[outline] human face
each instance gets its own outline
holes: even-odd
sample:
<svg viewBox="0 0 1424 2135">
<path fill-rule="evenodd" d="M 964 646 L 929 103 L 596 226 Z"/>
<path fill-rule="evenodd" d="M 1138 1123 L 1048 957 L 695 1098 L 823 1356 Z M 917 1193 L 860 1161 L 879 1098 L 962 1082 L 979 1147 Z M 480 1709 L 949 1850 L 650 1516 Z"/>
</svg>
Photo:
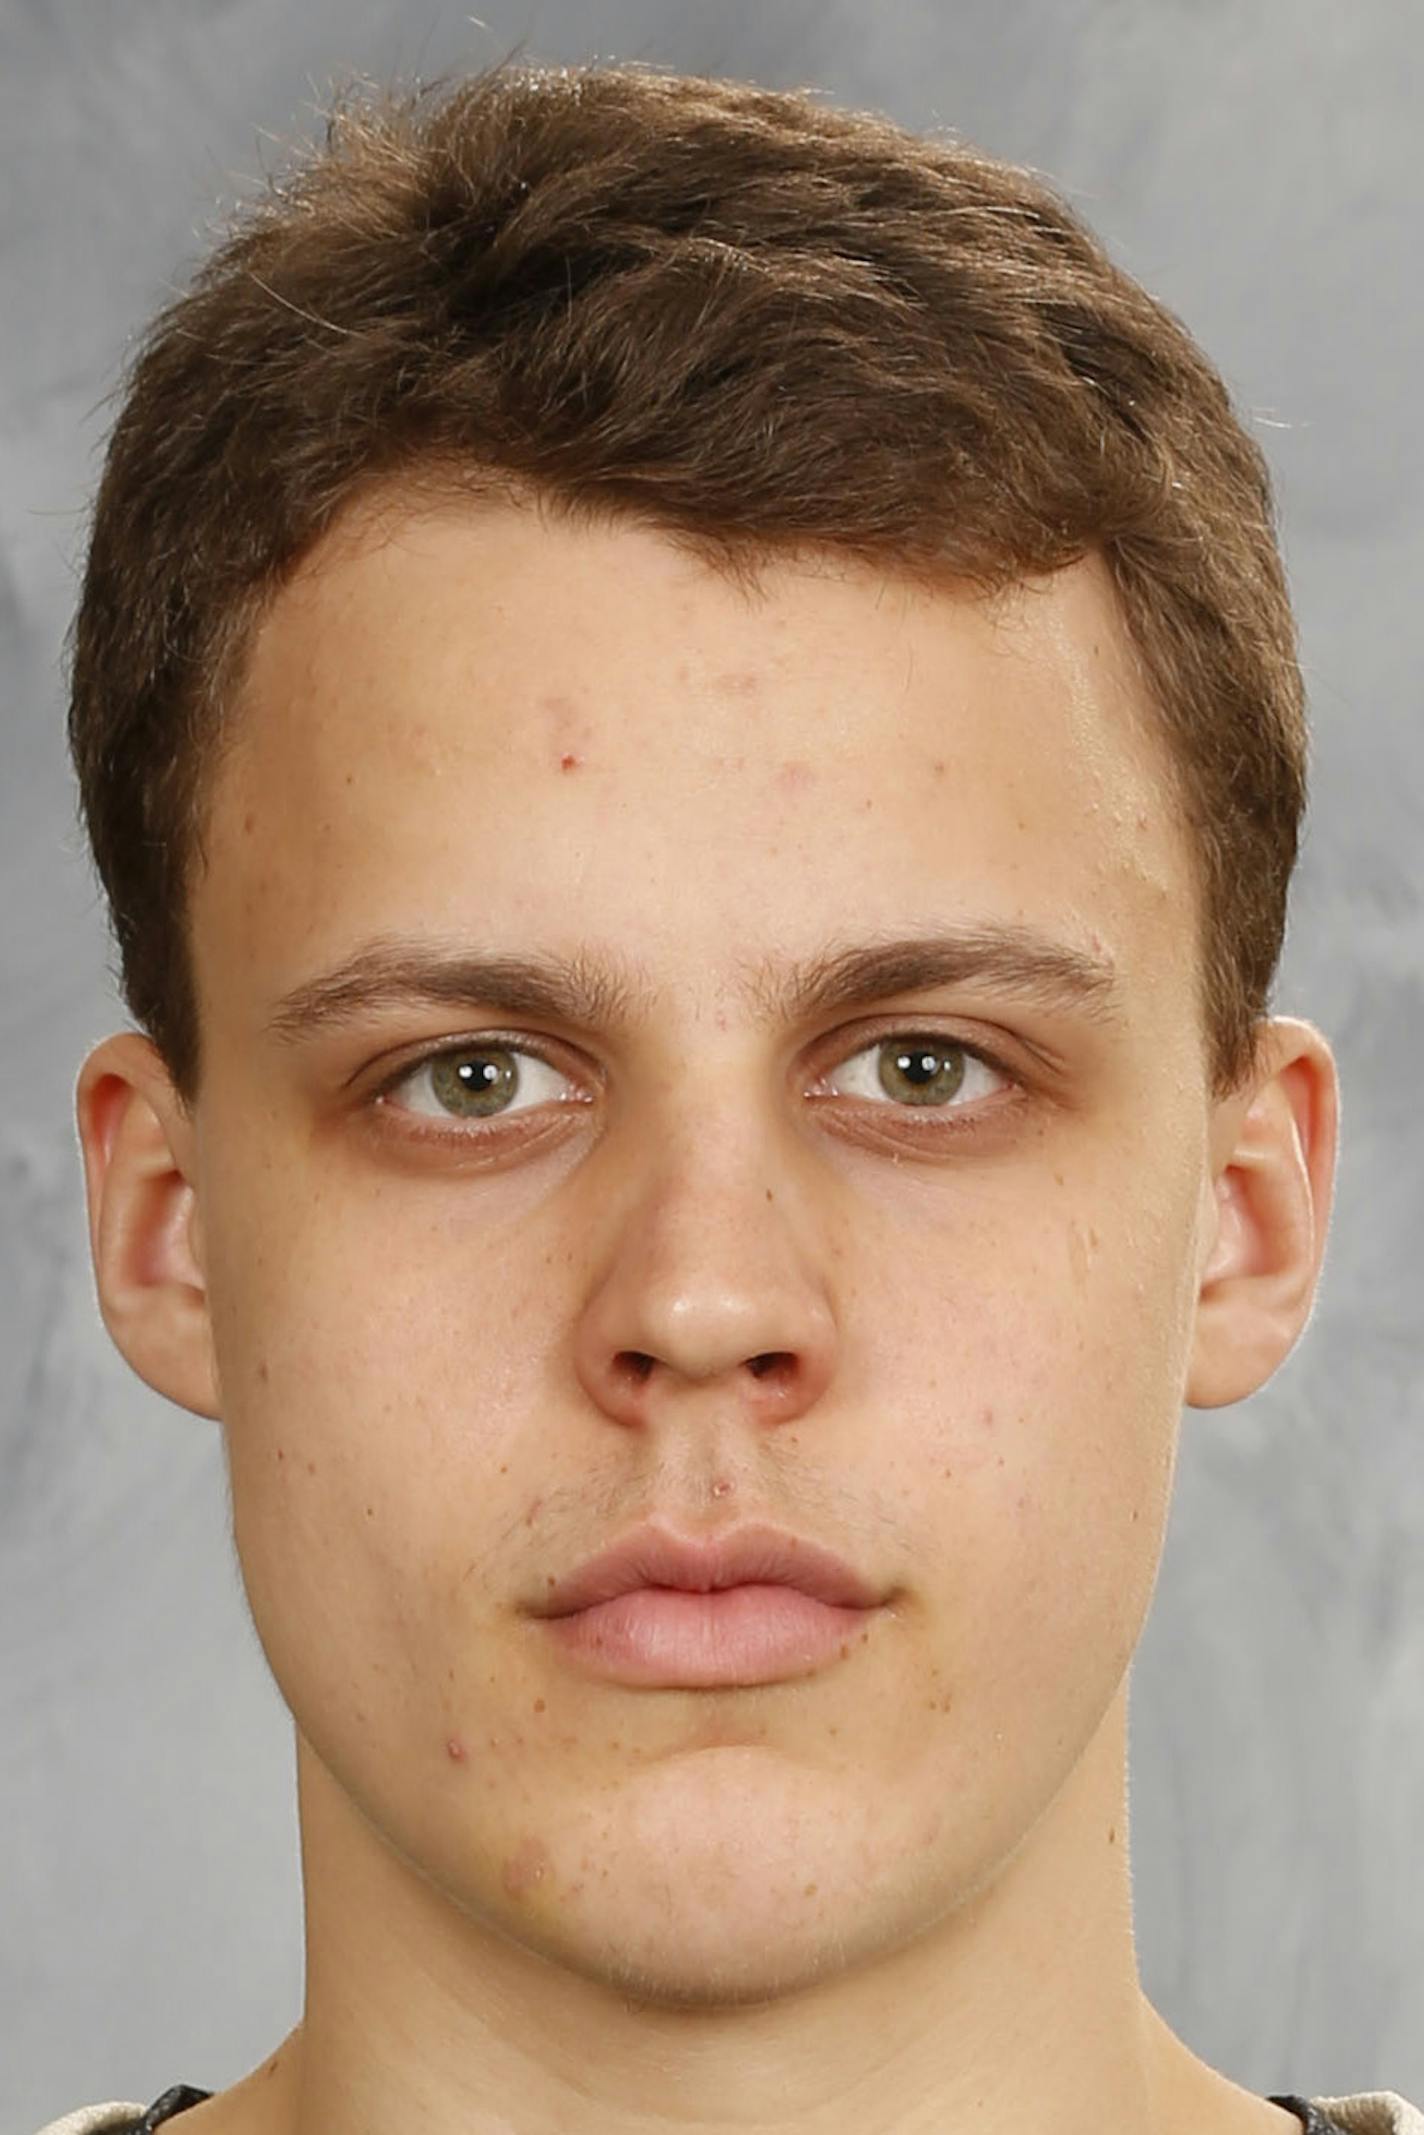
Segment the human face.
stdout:
<svg viewBox="0 0 1424 2135">
<path fill-rule="evenodd" d="M 239 1553 L 257 1630 L 306 1745 L 334 1785 L 469 1925 L 658 2000 L 755 1997 L 919 1936 L 981 1885 L 1055 1799 L 1118 1694 L 1157 1576 L 1200 1265 L 1210 1116 L 1190 863 L 1105 577 L 1087 563 L 992 606 L 839 563 L 781 560 L 748 596 L 647 528 L 562 526 L 513 506 L 456 506 L 348 526 L 314 553 L 260 626 L 191 912 L 204 1063 L 191 1158 Z M 688 1538 L 771 1521 L 848 1558 L 878 1602 L 814 1660 L 720 1680 L 628 1681 L 569 1649 L 538 1610 L 552 1581 L 647 1517 Z M 557 1010 L 367 985 L 373 947 L 400 962 L 535 958 L 619 980 Z M 1037 980 L 993 957 L 951 975 L 884 971 L 864 998 L 795 1000 L 789 980 L 848 950 L 947 933 L 1041 951 Z M 459 1048 L 509 1107 L 474 1115 L 443 1049 Z"/>
</svg>

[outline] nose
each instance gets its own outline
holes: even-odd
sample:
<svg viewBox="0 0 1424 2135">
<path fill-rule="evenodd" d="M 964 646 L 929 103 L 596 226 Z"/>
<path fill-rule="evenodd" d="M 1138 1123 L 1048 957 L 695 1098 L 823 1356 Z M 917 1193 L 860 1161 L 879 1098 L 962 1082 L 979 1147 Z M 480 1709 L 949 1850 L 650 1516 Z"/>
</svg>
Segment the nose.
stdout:
<svg viewBox="0 0 1424 2135">
<path fill-rule="evenodd" d="M 809 1184 L 764 1139 L 708 1125 L 647 1157 L 601 1202 L 598 1267 L 576 1333 L 575 1364 L 583 1387 L 606 1416 L 625 1425 L 646 1425 L 696 1396 L 700 1404 L 761 1425 L 793 1421 L 811 1409 L 834 1378 L 837 1322 L 825 1278 L 825 1226 L 810 1205 Z"/>
</svg>

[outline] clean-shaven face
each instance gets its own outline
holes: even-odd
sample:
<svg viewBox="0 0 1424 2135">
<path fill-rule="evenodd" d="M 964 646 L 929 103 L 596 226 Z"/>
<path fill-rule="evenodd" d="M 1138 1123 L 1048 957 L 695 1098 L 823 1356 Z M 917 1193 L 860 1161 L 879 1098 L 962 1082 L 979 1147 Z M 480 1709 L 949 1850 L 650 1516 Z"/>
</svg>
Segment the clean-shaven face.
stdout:
<svg viewBox="0 0 1424 2135">
<path fill-rule="evenodd" d="M 506 505 L 449 506 L 323 545 L 261 625 L 192 903 L 204 1070 L 195 1124 L 196 1183 L 240 1561 L 259 1634 L 322 1784 L 461 1924 L 652 2000 L 755 1999 L 887 1951 L 947 1921 L 996 1875 L 1059 1794 L 1117 1697 L 1150 1600 L 1163 1539 L 1205 1224 L 1209 1106 L 1190 859 L 1105 577 L 1085 564 L 992 607 L 838 562 L 778 561 L 750 597 L 646 528 L 576 529 Z M 719 1590 L 640 1543 L 606 1595 L 559 1615 L 579 1566 L 645 1525 L 670 1542 L 709 1545 L 766 1526 L 842 1559 L 856 1587 L 805 1593 L 794 1547 L 774 1541 Z"/>
</svg>

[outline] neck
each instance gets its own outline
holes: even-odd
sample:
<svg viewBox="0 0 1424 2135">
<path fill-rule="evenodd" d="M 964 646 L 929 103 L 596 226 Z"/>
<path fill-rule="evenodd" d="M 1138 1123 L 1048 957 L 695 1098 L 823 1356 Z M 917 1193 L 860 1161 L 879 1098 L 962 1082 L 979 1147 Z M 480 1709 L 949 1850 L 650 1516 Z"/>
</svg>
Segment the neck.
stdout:
<svg viewBox="0 0 1424 2135">
<path fill-rule="evenodd" d="M 304 1741 L 298 1758 L 307 1912 L 307 1992 L 303 2022 L 265 2066 L 209 2107 L 201 2135 L 226 2135 L 260 2125 L 264 2135 L 356 2135 L 417 2124 L 429 2135 L 688 2135 L 846 2135 L 1010 2135 L 1052 2126 L 1058 2135 L 1098 2135 L 1103 2126 L 1130 2127 L 1140 2135 L 1300 2135 L 1294 2118 L 1215 2075 L 1186 2050 L 1147 2003 L 1137 1980 L 1132 1929 L 1125 1788 L 1127 1681 L 1077 1766 L 1013 1855 L 917 1938 L 884 1948 L 771 1999 L 668 2004 L 645 1981 L 611 1980 L 591 1950 L 580 1967 L 553 1961 L 461 1910 L 378 1837 Z"/>
</svg>

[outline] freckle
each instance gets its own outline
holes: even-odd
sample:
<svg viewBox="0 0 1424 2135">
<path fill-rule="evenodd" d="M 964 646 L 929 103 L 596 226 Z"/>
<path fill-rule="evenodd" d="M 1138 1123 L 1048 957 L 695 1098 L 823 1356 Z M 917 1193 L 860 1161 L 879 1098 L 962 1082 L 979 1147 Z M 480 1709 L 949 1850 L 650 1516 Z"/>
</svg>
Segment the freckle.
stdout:
<svg viewBox="0 0 1424 2135">
<path fill-rule="evenodd" d="M 540 1698 L 534 1701 L 533 1709 L 535 1713 L 541 1713 L 546 1709 L 544 1700 Z"/>
<path fill-rule="evenodd" d="M 943 1471 L 943 1476 L 947 1479 L 952 1477 L 953 1472 L 952 1467 L 945 1467 Z"/>
<path fill-rule="evenodd" d="M 562 755 L 560 759 L 560 765 L 561 771 L 566 772 L 570 771 L 578 766 L 580 760 L 576 754 L 570 752 Z"/>
<path fill-rule="evenodd" d="M 317 1471 L 315 1461 L 308 1460 L 306 1465 L 308 1474 L 313 1476 Z"/>
<path fill-rule="evenodd" d="M 501 1475 L 507 1473 L 507 1464 L 501 1464 L 498 1471 Z"/>
<path fill-rule="evenodd" d="M 933 762 L 933 771 L 936 776 L 943 776 L 945 772 L 945 764 L 943 759 L 935 759 Z"/>
<path fill-rule="evenodd" d="M 262 1359 L 258 1366 L 258 1377 L 260 1382 L 264 1384 L 269 1383 L 270 1377 L 269 1367 L 266 1361 Z"/>
<path fill-rule="evenodd" d="M 772 1202 L 774 1197 L 772 1189 L 768 1188 L 766 1191 L 766 1198 L 768 1202 Z"/>
<path fill-rule="evenodd" d="M 255 817 L 254 813 L 249 811 L 245 814 L 243 822 L 243 829 L 244 833 L 249 835 L 254 831 L 255 825 Z"/>
<path fill-rule="evenodd" d="M 374 1506 L 368 1505 L 365 1509 L 365 1516 L 369 1519 L 374 1518 Z"/>
<path fill-rule="evenodd" d="M 831 1737 L 833 1738 L 837 1737 L 840 1731 L 837 1727 L 831 1727 L 829 1731 Z"/>
<path fill-rule="evenodd" d="M 455 1736 L 451 1736 L 447 1741 L 446 1746 L 447 1754 L 453 1762 L 462 1762 L 466 1759 L 467 1751 L 461 1740 Z"/>
<path fill-rule="evenodd" d="M 992 1405 L 986 1405 L 981 1412 L 980 1419 L 981 1425 L 986 1428 L 992 1427 L 995 1421 L 995 1412 Z"/>
<path fill-rule="evenodd" d="M 819 1887 L 817 1883 L 813 1882 L 804 1886 L 803 1895 L 809 1897 L 815 1895 Z"/>
<path fill-rule="evenodd" d="M 276 1458 L 278 1462 L 285 1462 L 285 1454 L 284 1449 L 279 1446 L 276 1450 Z"/>
</svg>

